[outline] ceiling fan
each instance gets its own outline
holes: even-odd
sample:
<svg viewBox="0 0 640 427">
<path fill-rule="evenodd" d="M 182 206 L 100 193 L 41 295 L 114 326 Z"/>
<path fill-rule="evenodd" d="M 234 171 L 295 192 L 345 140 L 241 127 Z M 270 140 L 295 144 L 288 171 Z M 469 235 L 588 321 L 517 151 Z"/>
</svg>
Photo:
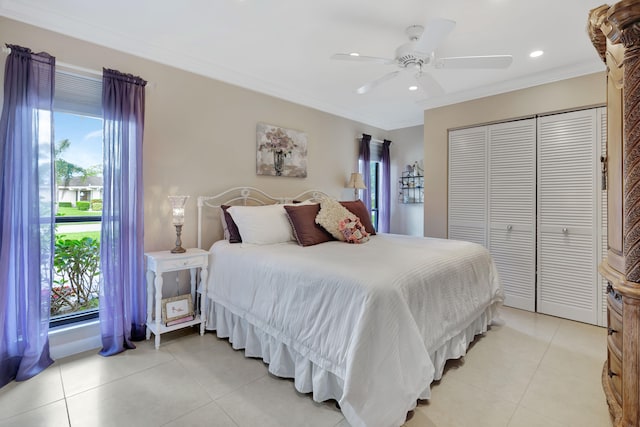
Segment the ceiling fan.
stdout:
<svg viewBox="0 0 640 427">
<path fill-rule="evenodd" d="M 411 25 L 405 31 L 410 41 L 396 48 L 394 59 L 366 56 L 353 53 L 349 54 L 339 53 L 332 55 L 330 59 L 397 65 L 400 69 L 386 74 L 374 80 L 367 82 L 355 91 L 359 94 L 364 94 L 381 84 L 395 77 L 403 71 L 410 70 L 416 70 L 415 77 L 420 88 L 429 96 L 438 96 L 444 94 L 444 88 L 425 70 L 426 66 L 431 66 L 437 69 L 476 69 L 480 68 L 491 69 L 507 68 L 512 62 L 512 55 L 498 55 L 447 57 L 440 58 L 435 55 L 434 51 L 455 26 L 457 22 L 447 19 L 432 19 L 425 25 Z"/>
</svg>

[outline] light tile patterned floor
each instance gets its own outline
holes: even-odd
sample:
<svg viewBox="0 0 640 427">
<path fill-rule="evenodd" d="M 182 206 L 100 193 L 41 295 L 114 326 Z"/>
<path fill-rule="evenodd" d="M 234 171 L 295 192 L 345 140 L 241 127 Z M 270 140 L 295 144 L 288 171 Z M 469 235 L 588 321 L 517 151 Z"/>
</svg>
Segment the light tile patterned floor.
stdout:
<svg viewBox="0 0 640 427">
<path fill-rule="evenodd" d="M 163 335 L 161 348 L 155 351 L 152 341 L 138 343 L 138 349 L 106 359 L 92 351 L 60 360 L 40 375 L 25 382 L 10 384 L 0 390 L 0 426 L 67 426 L 80 427 L 103 426 L 200 426 L 249 427 L 288 426 L 349 427 L 333 403 L 317 404 L 308 396 L 296 392 L 291 381 L 269 375 L 263 361 L 245 358 L 242 352 L 233 350 L 227 341 L 218 339 L 211 332 L 200 338 L 194 329 Z M 559 426 L 606 427 L 611 425 L 600 381 L 601 369 L 606 356 L 606 329 L 509 308 L 502 310 L 503 326 L 496 326 L 474 342 L 464 360 L 450 362 L 441 381 L 432 385 L 432 399 L 419 404 L 406 423 L 406 427 L 554 427 Z"/>
</svg>

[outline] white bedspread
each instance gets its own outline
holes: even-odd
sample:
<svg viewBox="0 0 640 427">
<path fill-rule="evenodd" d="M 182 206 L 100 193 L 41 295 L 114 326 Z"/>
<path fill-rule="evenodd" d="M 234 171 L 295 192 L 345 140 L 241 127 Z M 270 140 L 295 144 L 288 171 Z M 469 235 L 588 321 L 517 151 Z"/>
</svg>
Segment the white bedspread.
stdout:
<svg viewBox="0 0 640 427">
<path fill-rule="evenodd" d="M 302 248 L 294 242 L 263 246 L 217 242 L 212 247 L 207 294 L 214 306 L 221 306 L 340 380 L 343 394 L 335 396 L 351 426 L 400 426 L 408 411 L 414 408 L 418 398 L 429 398 L 430 382 L 442 375 L 443 357 L 460 357 L 475 334 L 483 331 L 503 297 L 496 269 L 487 250 L 473 243 L 449 240 L 381 234 L 372 237 L 368 243 L 360 245 L 332 242 Z M 458 336 L 455 350 L 442 351 Z M 467 337 L 470 326 L 481 318 L 480 324 Z"/>
</svg>

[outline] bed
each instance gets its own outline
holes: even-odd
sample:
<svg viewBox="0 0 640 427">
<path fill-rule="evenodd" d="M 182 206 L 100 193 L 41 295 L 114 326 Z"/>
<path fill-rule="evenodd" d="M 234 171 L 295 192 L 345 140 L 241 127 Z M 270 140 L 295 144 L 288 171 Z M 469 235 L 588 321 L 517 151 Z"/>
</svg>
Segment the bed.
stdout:
<svg viewBox="0 0 640 427">
<path fill-rule="evenodd" d="M 228 238 L 217 239 L 210 247 L 209 277 L 204 290 L 206 328 L 229 340 L 234 349 L 244 349 L 246 357 L 261 357 L 269 366 L 269 371 L 278 377 L 293 378 L 295 387 L 300 393 L 311 393 L 315 401 L 336 400 L 351 426 L 401 426 L 419 399 L 429 399 L 431 382 L 441 378 L 446 360 L 463 356 L 476 335 L 484 333 L 495 317 L 503 300 L 503 293 L 495 266 L 487 250 L 475 243 L 385 234 L 370 235 L 364 244 L 349 244 L 335 239 L 303 247 L 297 241 L 296 224 L 292 222 L 294 239 L 265 244 L 231 243 Z M 198 197 L 198 246 L 203 245 L 203 219 L 208 219 L 224 228 L 224 213 L 219 206 L 237 203 L 241 205 L 278 203 L 291 205 L 293 201 L 311 204 L 327 197 L 323 192 L 312 191 L 288 198 L 275 198 L 252 188 L 236 188 L 212 197 Z M 232 216 L 247 230 L 246 218 Z M 259 219 L 260 228 L 270 224 Z M 264 211 L 283 209 L 277 206 Z"/>
</svg>

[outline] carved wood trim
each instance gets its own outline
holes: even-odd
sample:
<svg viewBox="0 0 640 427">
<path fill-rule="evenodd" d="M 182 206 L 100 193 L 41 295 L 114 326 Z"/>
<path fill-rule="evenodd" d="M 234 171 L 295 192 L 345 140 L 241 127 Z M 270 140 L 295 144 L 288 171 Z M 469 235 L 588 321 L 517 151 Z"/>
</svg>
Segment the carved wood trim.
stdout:
<svg viewBox="0 0 640 427">
<path fill-rule="evenodd" d="M 640 338 L 640 325 L 638 321 L 640 318 L 640 301 L 634 297 L 629 297 L 623 294 L 623 356 L 623 372 L 624 378 L 638 378 L 640 375 L 640 354 L 639 350 Z M 623 414 L 620 426 L 636 426 L 640 418 L 638 413 L 640 397 L 637 381 L 623 381 L 622 386 L 622 400 Z"/>
<path fill-rule="evenodd" d="M 615 397 L 610 381 L 608 374 L 608 363 L 609 362 L 605 361 L 602 372 L 601 379 L 604 392 L 606 400 L 608 405 L 611 418 L 614 426 L 618 426 L 621 420 L 622 416 L 622 408 Z"/>
<path fill-rule="evenodd" d="M 609 5 L 603 5 L 593 9 L 589 13 L 589 17 L 587 29 L 592 43 L 601 59 L 606 63 L 607 38 L 601 28 L 605 22 L 607 17 L 607 13 L 609 9 Z"/>
<path fill-rule="evenodd" d="M 625 138 L 623 167 L 624 187 L 624 238 L 623 251 L 625 259 L 625 272 L 628 280 L 635 282 L 640 282 L 640 116 L 637 112 L 640 107 L 640 46 L 635 45 L 635 40 L 640 41 L 640 27 L 633 25 L 633 33 L 639 37 L 634 37 L 634 44 L 629 46 L 625 53 L 624 68 L 624 134 Z M 626 32 L 623 39 L 628 39 Z"/>
<path fill-rule="evenodd" d="M 624 61 L 623 113 L 624 145 L 623 176 L 624 182 L 624 195 L 623 199 L 624 219 L 624 233 L 623 252 L 625 260 L 625 274 L 628 281 L 635 282 L 640 282 L 640 117 L 637 113 L 640 103 L 640 3 L 634 0 L 622 0 L 610 8 L 606 19 L 612 26 L 606 37 L 614 44 L 621 43 L 625 46 Z"/>
</svg>

